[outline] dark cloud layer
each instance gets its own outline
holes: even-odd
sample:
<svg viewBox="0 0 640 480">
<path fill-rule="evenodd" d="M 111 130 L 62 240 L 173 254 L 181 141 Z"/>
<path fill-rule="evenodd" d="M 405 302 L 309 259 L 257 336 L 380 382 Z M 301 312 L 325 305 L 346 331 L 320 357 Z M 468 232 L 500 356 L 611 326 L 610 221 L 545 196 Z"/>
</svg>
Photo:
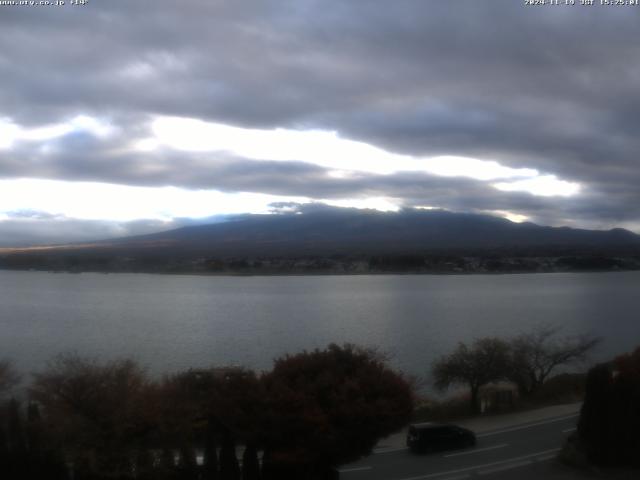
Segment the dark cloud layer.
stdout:
<svg viewBox="0 0 640 480">
<path fill-rule="evenodd" d="M 257 1 L 236 2 L 199 0 L 178 3 L 157 0 L 113 0 L 80 7 L 0 7 L 0 74 L 0 115 L 26 126 L 57 122 L 83 114 L 112 120 L 120 132 L 107 141 L 85 134 L 59 138 L 48 155 L 42 156 L 36 143 L 26 143 L 13 150 L 0 150 L 0 176 L 91 180 L 146 186 L 163 185 L 326 198 L 385 196 L 403 199 L 406 205 L 429 205 L 463 211 L 512 210 L 542 223 L 581 225 L 589 227 L 640 226 L 640 171 L 638 167 L 640 104 L 637 87 L 640 76 L 640 7 L 563 6 L 527 7 L 511 0 L 399 1 L 336 2 L 323 0 Z M 187 116 L 246 127 L 337 130 L 342 137 L 358 139 L 395 152 L 416 155 L 462 155 L 495 160 L 507 166 L 533 168 L 582 185 L 582 195 L 566 198 L 501 192 L 479 181 L 402 173 L 388 176 L 362 174 L 347 178 L 332 178 L 324 168 L 304 163 L 249 160 L 226 155 L 194 154 L 165 150 L 155 154 L 117 152 L 117 145 L 144 134 L 151 114 Z"/>
</svg>

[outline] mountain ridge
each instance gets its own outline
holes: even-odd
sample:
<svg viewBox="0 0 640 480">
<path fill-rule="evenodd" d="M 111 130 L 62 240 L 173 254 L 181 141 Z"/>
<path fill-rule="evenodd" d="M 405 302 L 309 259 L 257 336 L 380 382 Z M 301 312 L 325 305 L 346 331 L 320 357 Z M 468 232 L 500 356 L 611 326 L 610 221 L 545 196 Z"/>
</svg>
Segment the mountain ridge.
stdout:
<svg viewBox="0 0 640 480">
<path fill-rule="evenodd" d="M 107 241 L 112 244 L 132 246 L 155 243 L 182 249 L 208 250 L 219 255 L 268 256 L 407 253 L 419 253 L 434 249 L 475 249 L 575 247 L 580 248 L 594 247 L 609 248 L 640 246 L 640 236 L 626 229 L 595 230 L 542 226 L 530 222 L 516 223 L 500 217 L 466 213 L 456 213 L 443 210 L 405 210 L 394 213 L 351 209 L 329 209 L 310 213 L 249 215 L 237 217 L 219 223 L 184 227 L 168 231 Z"/>
<path fill-rule="evenodd" d="M 320 273 L 375 273 L 398 272 L 433 273 L 526 272 L 550 271 L 640 269 L 640 236 L 625 229 L 593 230 L 543 226 L 528 222 L 515 223 L 501 217 L 436 210 L 405 210 L 393 213 L 354 209 L 324 208 L 309 212 L 235 216 L 214 224 L 194 225 L 157 233 L 77 244 L 0 250 L 0 268 L 72 271 L 96 271 L 227 274 Z"/>
</svg>

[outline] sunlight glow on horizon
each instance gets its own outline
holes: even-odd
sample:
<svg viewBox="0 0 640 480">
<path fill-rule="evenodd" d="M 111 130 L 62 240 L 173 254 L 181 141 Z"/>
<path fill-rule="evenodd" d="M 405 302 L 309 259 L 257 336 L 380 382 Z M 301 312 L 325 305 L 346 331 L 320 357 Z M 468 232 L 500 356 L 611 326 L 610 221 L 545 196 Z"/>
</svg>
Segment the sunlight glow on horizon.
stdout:
<svg viewBox="0 0 640 480">
<path fill-rule="evenodd" d="M 307 197 L 287 197 L 245 192 L 227 193 L 210 190 L 188 190 L 175 187 L 140 187 L 90 182 L 72 182 L 53 180 L 29 179 L 0 180 L 0 214 L 5 218 L 13 212 L 34 212 L 79 219 L 129 221 L 141 219 L 170 220 L 176 218 L 202 218 L 219 214 L 270 213 L 269 204 L 282 201 L 304 203 L 311 202 Z"/>
<path fill-rule="evenodd" d="M 275 208 L 271 205 L 282 202 L 304 204 L 318 203 L 336 207 L 376 210 L 386 212 L 397 212 L 404 208 L 401 200 L 388 197 L 376 197 L 341 199 L 312 199 L 304 197 L 287 197 L 243 192 L 233 193 L 200 190 L 194 191 L 172 187 L 152 188 L 90 182 L 73 182 L 22 178 L 24 179 L 0 180 L 0 222 L 15 220 L 36 221 L 43 216 L 89 220 L 121 221 L 150 220 L 169 221 L 180 218 L 204 218 L 217 215 L 249 214 L 271 214 L 289 211 L 294 212 L 296 208 Z M 488 214 L 502 217 L 517 223 L 529 220 L 527 216 L 508 211 L 486 211 Z M 441 210 L 437 206 L 415 206 L 420 210 Z"/>
<path fill-rule="evenodd" d="M 31 213 L 87 220 L 133 221 L 138 219 L 167 221 L 177 218 L 204 218 L 216 215 L 252 213 L 257 214 L 274 213 L 273 203 L 292 202 L 301 204 L 318 203 L 339 207 L 388 211 L 399 211 L 402 203 L 396 199 L 381 197 L 330 199 L 313 199 L 305 197 L 282 196 L 245 192 L 228 193 L 211 190 L 190 190 L 173 187 L 141 187 L 91 182 L 73 182 L 24 178 L 0 180 L 0 221 L 18 218 L 29 219 Z M 24 212 L 24 216 L 14 214 Z"/>
<path fill-rule="evenodd" d="M 332 206 L 346 208 L 367 209 L 371 209 L 386 212 L 398 212 L 401 208 L 401 204 L 398 200 L 386 197 L 369 197 L 361 199 L 343 199 L 335 200 L 327 199 L 319 200 L 319 202 Z"/>
<path fill-rule="evenodd" d="M 509 211 L 501 210 L 491 210 L 486 212 L 487 214 L 500 217 L 505 218 L 510 221 L 516 223 L 522 223 L 530 220 L 530 217 L 525 215 L 520 214 Z"/>
<path fill-rule="evenodd" d="M 386 212 L 397 212 L 404 208 L 401 199 L 386 197 L 347 198 L 343 199 L 314 199 L 303 197 L 279 196 L 244 192 L 233 193 L 205 190 L 194 191 L 172 187 L 152 188 L 90 182 L 73 182 L 24 178 L 22 179 L 0 180 L 0 222 L 13 220 L 36 221 L 42 216 L 88 220 L 122 221 L 151 220 L 169 221 L 180 218 L 205 218 L 217 215 L 252 214 L 272 214 L 288 210 L 275 208 L 271 204 L 284 203 L 310 204 L 315 203 L 344 208 L 368 209 Z M 495 210 L 484 212 L 518 223 L 529 220 L 527 216 L 509 211 Z M 420 210 L 440 210 L 437 206 L 414 206 Z"/>
</svg>

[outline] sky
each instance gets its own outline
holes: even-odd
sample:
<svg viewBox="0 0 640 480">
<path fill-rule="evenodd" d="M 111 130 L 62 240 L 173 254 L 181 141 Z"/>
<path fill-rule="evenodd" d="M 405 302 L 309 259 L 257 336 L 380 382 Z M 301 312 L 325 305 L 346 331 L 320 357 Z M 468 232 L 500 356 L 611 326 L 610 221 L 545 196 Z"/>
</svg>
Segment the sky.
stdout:
<svg viewBox="0 0 640 480">
<path fill-rule="evenodd" d="M 562 5 L 526 6 L 524 0 L 361 0 L 231 0 L 89 0 L 83 5 L 47 5 L 0 5 L 0 247 L 81 241 L 145 233 L 216 220 L 232 214 L 279 212 L 278 205 L 322 203 L 334 206 L 396 211 L 405 208 L 434 208 L 486 214 L 547 225 L 605 229 L 621 226 L 640 233 L 640 171 L 637 154 L 640 150 L 640 6 Z"/>
</svg>

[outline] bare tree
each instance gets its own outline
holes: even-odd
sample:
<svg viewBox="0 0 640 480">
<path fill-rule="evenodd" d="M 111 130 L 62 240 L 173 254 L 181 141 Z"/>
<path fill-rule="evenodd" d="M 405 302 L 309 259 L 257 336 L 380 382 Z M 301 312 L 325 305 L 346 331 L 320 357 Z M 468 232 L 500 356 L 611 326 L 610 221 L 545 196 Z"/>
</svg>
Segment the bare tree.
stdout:
<svg viewBox="0 0 640 480">
<path fill-rule="evenodd" d="M 536 392 L 545 382 L 553 371 L 559 367 L 584 361 L 587 356 L 600 342 L 600 338 L 587 335 L 558 337 L 561 327 L 544 325 L 535 328 L 532 332 L 518 336 L 511 341 L 512 357 L 509 379 L 516 384 L 521 395 L 530 395 Z"/>
<path fill-rule="evenodd" d="M 130 459 L 149 429 L 151 408 L 145 395 L 148 382 L 144 370 L 131 360 L 121 360 L 104 363 L 71 354 L 57 356 L 45 370 L 34 375 L 34 381 L 30 389 L 31 398 L 42 407 L 44 417 L 54 438 L 58 439 L 67 454 L 73 457 L 79 474 L 85 464 L 91 471 L 112 475 L 122 474 L 130 470 Z"/>
<path fill-rule="evenodd" d="M 468 385 L 471 394 L 470 403 L 471 410 L 476 413 L 480 412 L 479 395 L 479 390 L 482 385 L 505 378 L 509 370 L 510 358 L 510 348 L 507 342 L 498 338 L 484 338 L 475 340 L 470 347 L 461 342 L 453 353 L 444 356 L 433 363 L 432 370 L 436 387 L 443 390 L 454 384 Z"/>
</svg>

